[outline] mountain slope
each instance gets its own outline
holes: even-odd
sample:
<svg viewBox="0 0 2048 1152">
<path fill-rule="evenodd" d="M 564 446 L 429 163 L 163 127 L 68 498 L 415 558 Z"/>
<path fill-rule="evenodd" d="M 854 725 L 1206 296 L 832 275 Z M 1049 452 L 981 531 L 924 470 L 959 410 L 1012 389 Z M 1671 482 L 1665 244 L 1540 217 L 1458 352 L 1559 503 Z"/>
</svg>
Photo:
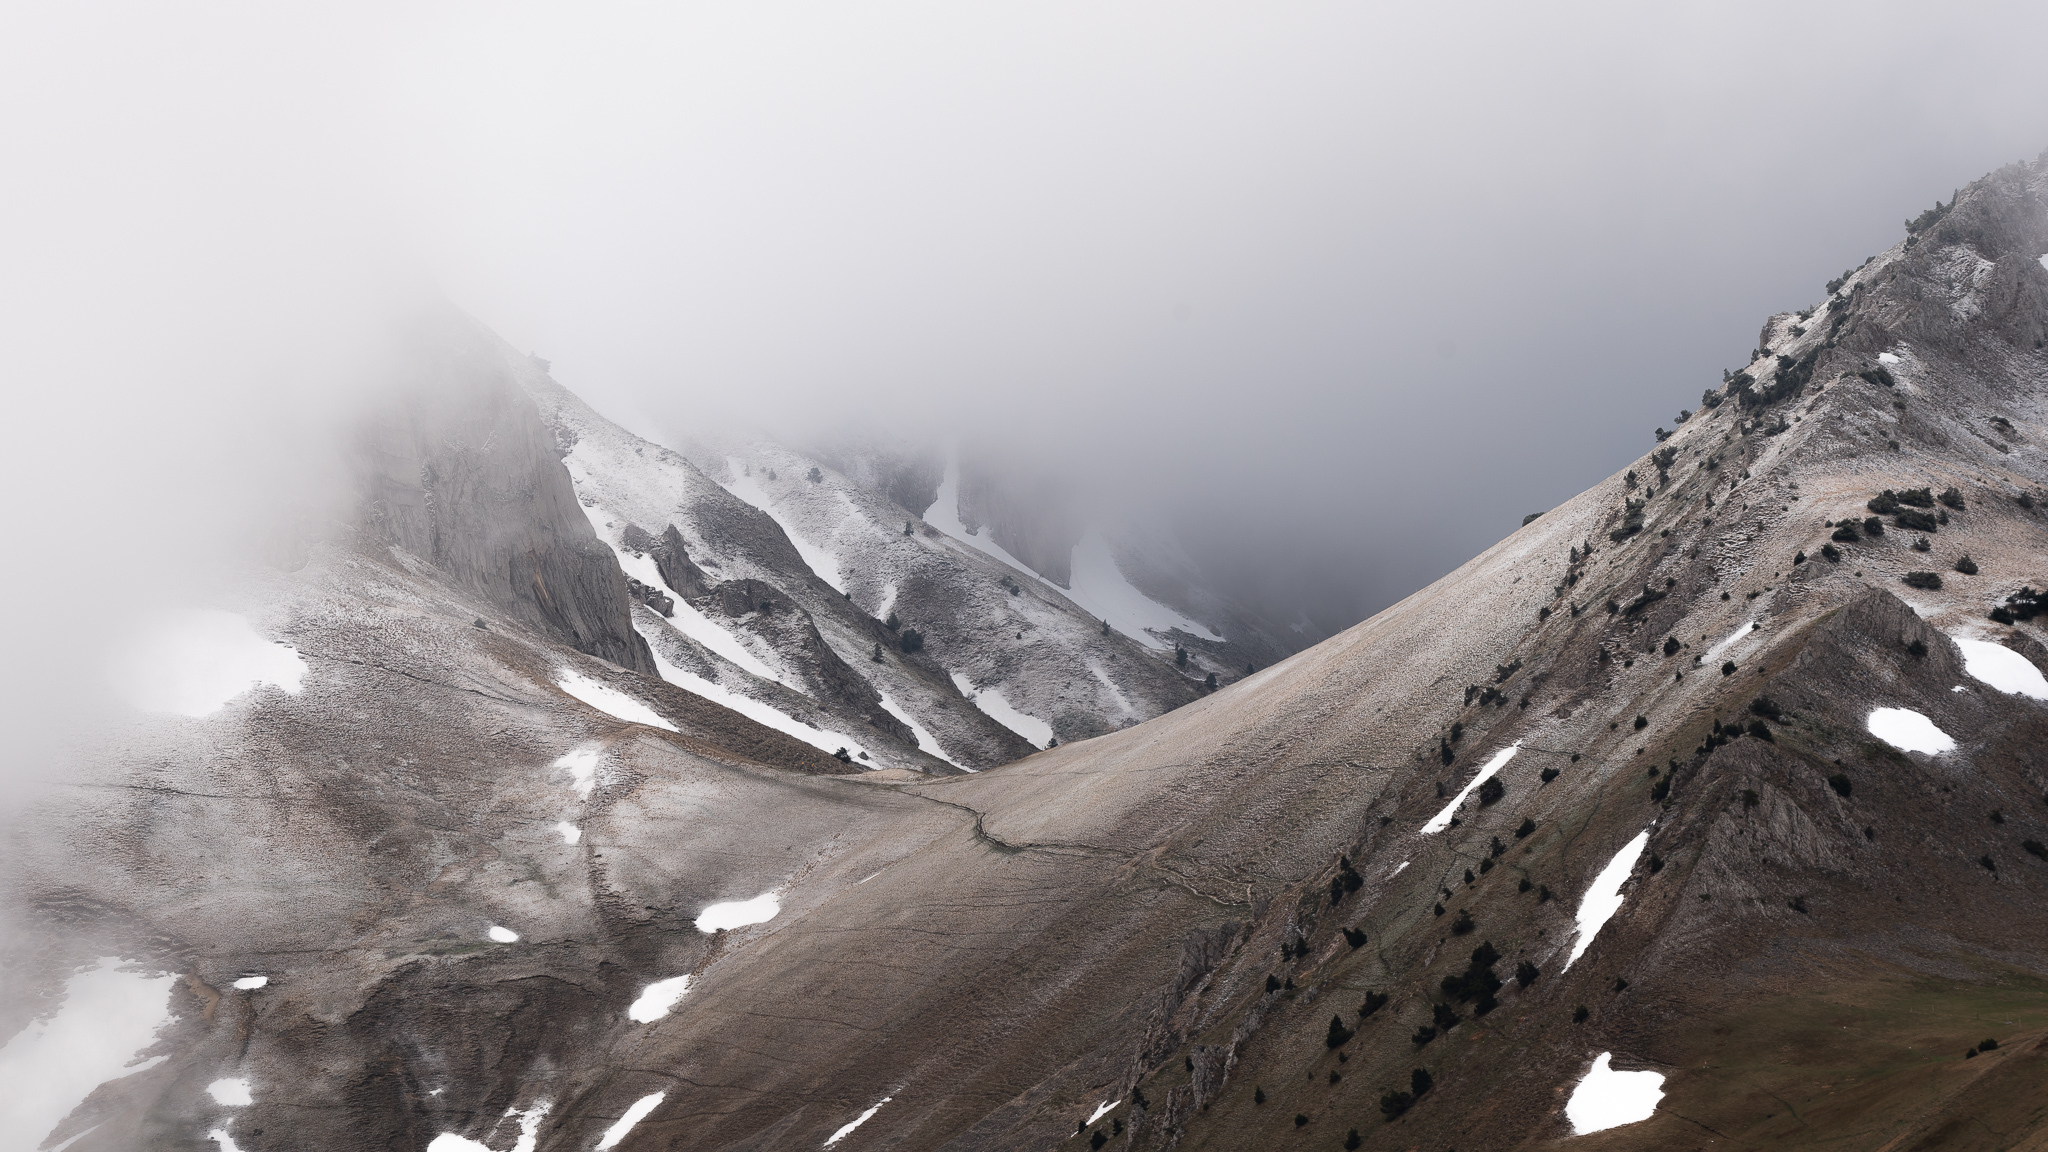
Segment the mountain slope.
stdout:
<svg viewBox="0 0 2048 1152">
<path fill-rule="evenodd" d="M 647 676 L 607 668 L 501 613 L 475 629 L 468 584 L 386 550 L 334 548 L 235 592 L 254 623 L 307 657 L 302 690 L 260 689 L 205 719 L 138 718 L 110 735 L 95 779 L 30 813 L 8 844 L 12 1016 L 90 957 L 117 954 L 183 976 L 159 1064 L 105 1087 L 54 1134 L 94 1149 L 204 1147 L 214 1125 L 244 1148 L 574 1149 L 1347 1147 L 1386 1148 L 2035 1147 L 2048 1133 L 2037 1085 L 2048 1038 L 2048 807 L 2048 648 L 2023 586 L 2048 571 L 2047 159 L 1994 173 L 1844 281 L 1808 315 L 1773 318 L 1760 356 L 1646 456 L 1392 608 L 1301 654 L 1151 720 L 966 776 L 866 773 Z M 608 456 L 647 454 L 560 415 L 589 512 L 677 592 L 757 579 L 827 637 L 872 635 L 870 558 L 798 588 L 775 582 L 769 518 L 672 465 L 644 512 Z M 1606 1066 L 1663 1077 L 1647 1118 L 1573 1137 L 1579 1082 Z M 773 505 L 804 536 L 802 508 L 857 497 L 799 476 Z M 994 562 L 919 531 L 900 570 Z M 662 725 L 607 716 L 560 686 L 640 716 L 576 677 L 637 699 Z M 715 744 L 711 718 L 755 737 L 756 756 Z M 251 1103 L 218 1104 L 207 1084 L 245 1076 Z M 689 561 L 654 546 L 672 521 Z M 788 646 L 746 647 L 771 672 Z"/>
</svg>

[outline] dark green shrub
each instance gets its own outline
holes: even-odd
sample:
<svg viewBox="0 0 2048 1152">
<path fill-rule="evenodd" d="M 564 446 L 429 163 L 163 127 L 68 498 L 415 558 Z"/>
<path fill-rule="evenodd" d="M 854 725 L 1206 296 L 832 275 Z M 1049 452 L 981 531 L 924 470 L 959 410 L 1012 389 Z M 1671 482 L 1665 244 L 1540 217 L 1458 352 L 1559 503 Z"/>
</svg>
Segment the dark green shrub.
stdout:
<svg viewBox="0 0 2048 1152">
<path fill-rule="evenodd" d="M 847 748 L 841 747 L 834 753 L 834 757 L 845 763 L 851 763 L 853 758 Z"/>
<path fill-rule="evenodd" d="M 1356 949 L 1364 945 L 1367 941 L 1367 934 L 1363 931 L 1347 927 L 1342 930 L 1346 942 L 1352 949 Z"/>
<path fill-rule="evenodd" d="M 1516 970 L 1516 979 L 1519 986 L 1526 987 L 1533 983 L 1537 978 L 1539 974 L 1537 966 L 1526 960 L 1518 962 Z"/>
<path fill-rule="evenodd" d="M 2000 1043 L 1995 1039 L 1985 1039 L 1979 1043 L 1978 1048 L 1980 1052 L 1986 1052 L 1994 1050 L 1998 1048 Z"/>
<path fill-rule="evenodd" d="M 1178 668 L 1185 668 L 1187 663 L 1188 657 L 1187 653 L 1184 647 L 1177 644 L 1175 651 L 1175 663 Z"/>
<path fill-rule="evenodd" d="M 1280 981 L 1276 975 L 1269 974 L 1265 982 L 1265 992 L 1272 993 L 1280 990 L 1282 986 Z"/>
<path fill-rule="evenodd" d="M 1410 1093 L 1403 1091 L 1389 1091 L 1381 1097 L 1380 1108 L 1387 1121 L 1391 1122 L 1406 1112 L 1413 1105 L 1413 1098 Z"/>
<path fill-rule="evenodd" d="M 1205 688 L 1212 691 L 1218 689 L 1218 677 L 1216 673 L 1212 671 L 1207 674 L 1205 682 Z"/>
<path fill-rule="evenodd" d="M 1429 1091 L 1433 1087 L 1434 1081 L 1430 1073 L 1424 1069 L 1416 1068 L 1411 1071 L 1411 1080 L 1410 1091 L 1413 1097 L 1418 1099 Z M 1985 1042 L 1984 1048 L 1995 1047 L 1995 1042 Z"/>
<path fill-rule="evenodd" d="M 1551 767 L 1542 770 L 1539 774 L 1540 781 L 1545 784 L 1553 780 L 1560 774 L 1558 769 Z"/>
<path fill-rule="evenodd" d="M 1862 524 L 1862 529 L 1866 535 L 1875 538 L 1884 536 L 1884 524 L 1876 516 L 1866 517 Z"/>
<path fill-rule="evenodd" d="M 1979 860 L 1980 864 L 1988 870 L 1995 872 L 1997 866 L 1995 861 L 1989 854 L 1985 854 Z"/>
<path fill-rule="evenodd" d="M 2041 841 L 2029 839 L 2022 842 L 2023 849 L 2038 858 L 2048 859 L 2048 846 L 2044 846 Z"/>
<path fill-rule="evenodd" d="M 1928 647 L 1924 640 L 1916 638 L 1906 646 L 1909 654 L 1916 658 L 1923 658 L 1927 655 Z"/>
<path fill-rule="evenodd" d="M 818 467 L 814 466 L 808 470 L 806 479 L 815 484 L 821 483 L 823 478 L 821 471 Z"/>
<path fill-rule="evenodd" d="M 1682 649 L 1682 644 L 1676 640 L 1675 636 L 1671 636 L 1664 642 L 1663 649 L 1663 654 L 1668 657 L 1676 654 Z"/>
<path fill-rule="evenodd" d="M 1584 1005 L 1578 1005 L 1575 1010 L 1572 1017 L 1573 1023 L 1583 1023 L 1589 1018 L 1590 1014 L 1589 1009 Z"/>
<path fill-rule="evenodd" d="M 1938 521 L 1929 513 L 1908 509 L 1901 509 L 1894 518 L 1894 523 L 1900 528 L 1914 531 L 1933 532 L 1938 530 Z"/>
<path fill-rule="evenodd" d="M 1742 793 L 1742 800 L 1745 808 L 1754 808 L 1758 806 L 1760 802 L 1759 794 L 1753 789 L 1745 789 Z"/>
<path fill-rule="evenodd" d="M 1447 1031 L 1463 1021 L 1449 1005 L 1443 1004 L 1434 1004 L 1432 1008 L 1432 1023 L 1434 1027 L 1442 1031 Z"/>
<path fill-rule="evenodd" d="M 1821 550 L 1822 556 L 1832 563 L 1839 563 L 1841 556 L 1840 550 L 1835 548 L 1832 544 L 1824 544 Z"/>
<path fill-rule="evenodd" d="M 881 645 L 877 641 L 873 646 L 871 657 L 872 662 L 879 663 L 884 662 L 881 652 Z"/>
<path fill-rule="evenodd" d="M 1635 719 L 1633 725 L 1635 729 L 1639 731 L 1647 727 L 1649 723 L 1646 716 L 1639 714 Z"/>
<path fill-rule="evenodd" d="M 1917 538 L 1911 546 L 1912 550 L 1917 552 L 1926 553 L 1931 551 L 1931 544 L 1924 535 Z"/>
<path fill-rule="evenodd" d="M 1887 489 L 1869 501 L 1867 507 L 1872 513 L 1883 514 L 1891 514 L 1897 512 L 1899 508 L 1899 501 L 1895 493 L 1891 490 Z"/>
<path fill-rule="evenodd" d="M 1476 924 L 1472 919 L 1468 910 L 1460 909 L 1451 926 L 1451 932 L 1455 935 L 1461 935 L 1468 934 L 1476 929 Z"/>
<path fill-rule="evenodd" d="M 1779 705 L 1766 696 L 1760 695 L 1749 704 L 1749 710 L 1754 714 L 1768 719 L 1775 722 L 1783 722 L 1783 712 Z"/>
<path fill-rule="evenodd" d="M 1098 1150 L 1104 1147 L 1108 1140 L 1107 1136 L 1102 1130 L 1096 1129 L 1090 1139 L 1090 1145 L 1092 1149 Z"/>
<path fill-rule="evenodd" d="M 1663 858 L 1653 852 L 1649 855 L 1648 862 L 1648 871 L 1653 875 L 1661 871 L 1664 864 Z"/>
<path fill-rule="evenodd" d="M 1504 794 L 1504 787 L 1496 777 L 1489 779 L 1482 783 L 1477 791 L 1480 806 L 1488 806 L 1500 800 Z"/>
<path fill-rule="evenodd" d="M 1517 890 L 1519 892 L 1525 893 L 1531 890 L 1532 886 L 1532 882 L 1525 876 L 1518 881 Z"/>
<path fill-rule="evenodd" d="M 1937 498 L 1940 503 L 1954 510 L 1961 511 L 1966 509 L 1965 501 L 1958 489 L 1952 486 L 1942 492 Z"/>
<path fill-rule="evenodd" d="M 1619 993 L 1627 990 L 1629 983 L 1625 978 L 1617 977 L 1613 988 L 1614 992 Z"/>
<path fill-rule="evenodd" d="M 1724 662 L 1720 670 L 1723 676 L 1729 676 L 1738 670 L 1737 666 L 1732 660 Z"/>
<path fill-rule="evenodd" d="M 1752 720 L 1746 727 L 1746 732 L 1749 736 L 1761 739 L 1767 742 L 1774 742 L 1774 735 L 1771 729 L 1761 720 Z"/>
<path fill-rule="evenodd" d="M 921 631 L 913 628 L 906 628 L 901 631 L 899 639 L 899 645 L 902 651 L 907 654 L 920 651 L 924 645 L 925 637 Z"/>
<path fill-rule="evenodd" d="M 884 622 L 885 627 L 892 631 L 897 630 L 900 626 L 900 621 L 898 616 L 893 610 Z"/>
<path fill-rule="evenodd" d="M 903 534 L 906 538 L 913 536 L 913 528 L 912 521 L 906 520 L 904 527 Z"/>
<path fill-rule="evenodd" d="M 1255 1105 L 1262 1105 L 1266 1100 L 1266 1096 L 1263 1090 L 1262 1086 L 1255 1086 L 1255 1090 L 1253 1098 Z"/>
<path fill-rule="evenodd" d="M 1358 1130 L 1354 1128 L 1349 1130 L 1344 1146 L 1347 1152 L 1354 1152 L 1361 1147 L 1362 1143 Z"/>
<path fill-rule="evenodd" d="M 1979 567 L 1967 553 L 1954 562 L 1954 570 L 1959 573 L 1967 575 L 1975 575 L 1979 573 Z"/>
<path fill-rule="evenodd" d="M 1354 1035 L 1353 1031 L 1347 1027 L 1339 1016 L 1332 1015 L 1326 1035 L 1326 1046 L 1331 1049 L 1335 1049 L 1348 1042 Z"/>
<path fill-rule="evenodd" d="M 1836 527 L 1831 535 L 1831 539 L 1836 542 L 1851 543 L 1859 541 L 1861 536 L 1854 523 L 1845 520 Z"/>
<path fill-rule="evenodd" d="M 1294 1119 L 1295 1126 L 1298 1128 L 1304 1127 L 1309 1122 L 1309 1118 L 1304 1114 L 1297 1113 Z"/>
<path fill-rule="evenodd" d="M 1419 1047 L 1426 1045 L 1435 1039 L 1438 1033 L 1436 1028 L 1427 1025 L 1423 1025 L 1418 1027 L 1411 1037 L 1411 1042 Z"/>
<path fill-rule="evenodd" d="M 1667 777 L 1658 780 L 1651 790 L 1650 797 L 1654 802 L 1663 802 L 1670 792 L 1670 781 Z"/>
<path fill-rule="evenodd" d="M 1375 992 L 1368 992 L 1363 1003 L 1359 1008 L 1358 1013 L 1361 1019 L 1368 1018 L 1378 1011 L 1389 1002 L 1389 996 L 1383 993 Z"/>
<path fill-rule="evenodd" d="M 1901 578 L 1903 583 L 1910 587 L 1926 590 L 1939 590 L 1943 585 L 1941 577 L 1936 573 L 1925 571 L 1914 571 L 1906 574 Z"/>
<path fill-rule="evenodd" d="M 1896 498 L 1899 503 L 1930 510 L 1935 504 L 1935 498 L 1930 488 L 1923 487 L 1918 489 L 1908 489 L 1897 492 Z"/>
<path fill-rule="evenodd" d="M 1522 839 L 1533 833 L 1538 828 L 1533 818 L 1525 817 L 1514 833 L 1517 840 Z"/>
</svg>

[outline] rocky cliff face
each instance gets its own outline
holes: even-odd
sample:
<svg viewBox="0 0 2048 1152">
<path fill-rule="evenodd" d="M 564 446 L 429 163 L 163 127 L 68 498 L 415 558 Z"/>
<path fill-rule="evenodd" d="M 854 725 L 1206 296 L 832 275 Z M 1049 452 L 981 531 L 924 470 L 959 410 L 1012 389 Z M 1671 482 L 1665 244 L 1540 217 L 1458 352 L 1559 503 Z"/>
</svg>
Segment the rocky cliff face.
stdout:
<svg viewBox="0 0 2048 1152">
<path fill-rule="evenodd" d="M 302 691 L 258 690 L 205 719 L 138 719 L 112 732 L 93 781 L 26 814 L 7 842 L 9 1018 L 25 1019 L 91 957 L 117 955 L 179 978 L 159 1063 L 102 1087 L 51 1134 L 77 1150 L 204 1147 L 216 1128 L 245 1149 L 913 1148 L 1378 1148 L 2033 1147 L 2046 1135 L 2038 1087 L 2048 1052 L 2047 652 L 2036 595 L 2048 565 L 2048 357 L 2042 339 L 2048 161 L 1994 173 L 1802 312 L 1772 319 L 1761 351 L 1643 457 L 1398 605 L 1307 651 L 1148 721 L 968 775 L 865 771 L 655 678 L 608 668 L 483 603 L 474 587 L 384 550 L 318 550 L 305 569 L 236 589 L 251 623 L 308 660 Z M 835 646 L 874 632 L 870 557 L 799 587 L 765 575 L 791 538 L 720 502 L 732 495 L 697 471 L 661 470 L 657 495 L 619 485 L 587 436 L 567 459 L 617 565 L 642 563 L 681 608 L 758 579 Z M 1637 1117 L 1587 1135 L 1581 1083 L 1603 1068 L 1660 1077 Z M 897 700 L 940 676 L 912 656 L 868 681 Z M 635 621 L 682 660 L 692 638 L 642 603 Z M 771 507 L 828 506 L 826 476 Z M 225 1077 L 249 1080 L 246 1105 L 206 1091 Z M 697 575 L 652 546 L 678 540 Z M 973 560 L 940 540 L 933 563 Z"/>
<path fill-rule="evenodd" d="M 390 402 L 369 421 L 357 439 L 361 526 L 370 533 L 432 564 L 479 598 L 579 650 L 635 671 L 653 672 L 652 654 L 630 625 L 624 578 L 581 514 L 549 434 L 515 380 L 516 354 L 474 322 L 451 313 L 422 324 L 411 334 L 412 359 Z"/>
</svg>

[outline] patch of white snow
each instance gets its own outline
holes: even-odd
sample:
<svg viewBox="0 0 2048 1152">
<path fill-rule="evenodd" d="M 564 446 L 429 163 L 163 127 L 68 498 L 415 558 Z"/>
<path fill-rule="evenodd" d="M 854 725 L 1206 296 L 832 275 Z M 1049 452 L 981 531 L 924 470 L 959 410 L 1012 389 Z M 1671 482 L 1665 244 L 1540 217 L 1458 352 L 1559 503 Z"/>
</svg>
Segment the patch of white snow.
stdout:
<svg viewBox="0 0 2048 1152">
<path fill-rule="evenodd" d="M 779 897 L 772 891 L 749 900 L 714 903 L 704 908 L 694 923 L 700 932 L 710 934 L 722 929 L 730 929 L 765 922 L 775 917 L 780 911 Z"/>
<path fill-rule="evenodd" d="M 1711 662 L 1734 645 L 1760 629 L 1760 623 L 1755 619 L 1746 622 L 1710 648 L 1701 658 L 1703 664 Z"/>
<path fill-rule="evenodd" d="M 687 991 L 692 978 L 688 974 L 650 983 L 628 1009 L 629 1018 L 637 1022 L 646 1023 L 665 1017 L 683 997 Z"/>
<path fill-rule="evenodd" d="M 206 1090 L 217 1104 L 234 1107 L 248 1106 L 253 1103 L 251 1082 L 245 1078 L 223 1078 L 210 1083 Z"/>
<path fill-rule="evenodd" d="M 551 1107 L 551 1101 L 543 1099 L 538 1101 L 523 1111 L 509 1108 L 505 1114 L 507 1118 L 515 1117 L 519 1119 L 520 1134 L 510 1152 L 535 1152 L 538 1142 L 538 1128 Z"/>
<path fill-rule="evenodd" d="M 165 1056 L 134 1063 L 135 1056 L 154 1042 L 159 1029 L 171 1020 L 170 996 L 177 977 L 120 971 L 118 957 L 104 957 L 66 981 L 61 1004 L 53 1015 L 29 1023 L 0 1047 L 0 1083 L 8 1087 L 0 1099 L 0 1133 L 13 1133 L 32 1149 L 101 1084 L 157 1065 Z"/>
<path fill-rule="evenodd" d="M 656 1108 L 665 1098 L 666 1092 L 660 1092 L 643 1097 L 630 1106 L 617 1122 L 608 1129 L 595 1147 L 596 1152 L 603 1152 L 616 1146 L 622 1141 L 632 1128 Z"/>
<path fill-rule="evenodd" d="M 956 767 L 961 767 L 968 771 L 975 771 L 959 764 L 945 753 L 934 736 L 906 711 L 896 704 L 888 694 L 877 691 L 883 708 L 911 729 L 919 749 Z"/>
<path fill-rule="evenodd" d="M 958 672 L 952 672 L 951 676 L 956 688 L 986 714 L 1038 747 L 1045 747 L 1053 737 L 1052 729 L 1047 722 L 1023 713 L 1014 708 L 1000 692 L 993 688 L 976 690 L 968 680 Z"/>
<path fill-rule="evenodd" d="M 557 675 L 556 685 L 564 692 L 589 706 L 617 719 L 677 732 L 676 726 L 655 713 L 648 705 L 614 688 L 571 669 L 562 669 Z"/>
<path fill-rule="evenodd" d="M 1410 861 L 1402 861 L 1389 875 L 1389 879 L 1398 875 L 1409 866 Z"/>
<path fill-rule="evenodd" d="M 1894 354 L 1887 352 L 1880 352 L 1877 358 L 1880 364 L 1886 366 L 1896 365 L 1901 363 L 1901 358 Z"/>
<path fill-rule="evenodd" d="M 1645 1120 L 1653 1114 L 1662 1095 L 1663 1075 L 1652 1071 L 1623 1072 L 1611 1070 L 1611 1053 L 1602 1052 L 1575 1088 L 1566 1105 L 1566 1114 L 1575 1135 L 1583 1135 Z"/>
<path fill-rule="evenodd" d="M 1466 797 L 1485 781 L 1500 771 L 1519 750 L 1520 740 L 1499 751 L 1437 815 L 1423 825 L 1419 831 L 1423 834 L 1432 834 L 1445 829 Z"/>
<path fill-rule="evenodd" d="M 1952 751 L 1956 746 L 1954 739 L 1937 727 L 1928 717 L 1914 710 L 1899 708 L 1880 708 L 1872 711 L 1867 718 L 1867 727 L 1872 734 L 1902 751 L 1919 752 L 1936 755 Z"/>
<path fill-rule="evenodd" d="M 2019 653 L 1997 643 L 1973 639 L 1955 639 L 1965 660 L 1965 670 L 1970 676 L 2003 692 L 2021 695 L 2040 700 L 2048 700 L 2048 680 L 2036 666 Z"/>
<path fill-rule="evenodd" d="M 594 789 L 596 782 L 596 773 L 602 749 L 601 745 L 591 744 L 573 750 L 554 761 L 551 767 L 569 772 L 572 786 L 580 799 L 587 800 Z"/>
<path fill-rule="evenodd" d="M 238 1146 L 227 1131 L 222 1128 L 214 1128 L 207 1133 L 207 1138 L 217 1143 L 217 1152 L 241 1152 Z M 57 1149 L 53 1149 L 52 1152 L 61 1152 L 62 1145 Z M 66 1145 L 71 1142 L 67 1140 Z"/>
<path fill-rule="evenodd" d="M 855 757 L 865 749 L 849 737 L 815 728 L 766 703 L 729 690 L 720 685 L 685 671 L 668 662 L 656 651 L 655 656 L 657 671 L 665 681 L 773 729 L 784 733 L 828 753 L 834 753 L 842 747 Z"/>
<path fill-rule="evenodd" d="M 561 837 L 564 843 L 570 845 L 575 845 L 580 842 L 582 831 L 578 826 L 565 820 L 556 822 L 554 829 Z"/>
<path fill-rule="evenodd" d="M 239 978 L 232 982 L 232 987 L 238 990 L 249 991 L 260 989 L 266 986 L 268 982 L 268 976 L 254 975 Z"/>
<path fill-rule="evenodd" d="M 1102 533 L 1092 528 L 1073 547 L 1070 563 L 1070 586 L 1065 595 L 1099 620 L 1105 620 L 1116 630 L 1152 648 L 1170 652 L 1175 644 L 1153 634 L 1176 629 L 1204 639 L 1220 641 L 1224 638 L 1205 625 L 1146 596 L 1126 579 Z"/>
<path fill-rule="evenodd" d="M 1577 934 L 1572 951 L 1564 967 L 1567 972 L 1572 964 L 1583 955 L 1606 922 L 1618 911 L 1623 902 L 1620 890 L 1647 844 L 1648 834 L 1647 828 L 1628 842 L 1596 877 L 1582 898 L 1576 917 Z"/>
<path fill-rule="evenodd" d="M 829 1148 L 853 1132 L 873 1116 L 882 1106 L 891 1101 L 894 1097 L 886 1097 L 862 1113 L 855 1119 L 834 1132 L 821 1147 Z"/>
<path fill-rule="evenodd" d="M 498 943 L 508 944 L 517 942 L 520 938 L 519 934 L 503 926 L 491 925 L 487 932 L 488 939 Z"/>
<path fill-rule="evenodd" d="M 1101 1103 L 1095 1111 L 1089 1116 L 1087 1123 L 1091 1125 L 1120 1104 L 1122 1099 L 1119 1099 Z"/>
<path fill-rule="evenodd" d="M 760 476 L 749 473 L 742 461 L 728 456 L 727 464 L 732 480 L 721 484 L 729 493 L 765 513 L 780 526 L 807 566 L 836 591 L 844 592 L 837 558 L 831 552 L 807 540 L 786 517 L 777 511 L 774 498 L 762 483 Z"/>
<path fill-rule="evenodd" d="M 426 1152 L 493 1152 L 486 1144 L 451 1133 L 442 1133 L 429 1143 Z"/>
<path fill-rule="evenodd" d="M 237 697 L 267 683 L 293 695 L 300 693 L 308 667 L 293 648 L 264 639 L 239 614 L 211 609 L 191 609 L 159 613 L 109 660 L 105 677 L 120 696 L 143 711 L 203 717 L 217 711 Z"/>
</svg>

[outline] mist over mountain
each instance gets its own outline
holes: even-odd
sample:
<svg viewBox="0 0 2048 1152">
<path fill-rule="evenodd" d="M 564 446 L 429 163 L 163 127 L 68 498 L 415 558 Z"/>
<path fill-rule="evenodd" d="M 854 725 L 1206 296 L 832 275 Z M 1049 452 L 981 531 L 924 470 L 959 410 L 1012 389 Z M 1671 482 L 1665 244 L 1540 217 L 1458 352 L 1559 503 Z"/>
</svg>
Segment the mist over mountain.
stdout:
<svg viewBox="0 0 2048 1152">
<path fill-rule="evenodd" d="M 2048 17 L 2022 6 L 1380 11 L 1325 6 L 925 9 L 29 6 L 0 41 L 1 309 L 10 357 L 9 658 L 0 679 L 0 1151 L 991 1149 L 2038 1147 L 2048 1034 L 2048 457 L 2048 84 L 2035 60 Z"/>
</svg>

